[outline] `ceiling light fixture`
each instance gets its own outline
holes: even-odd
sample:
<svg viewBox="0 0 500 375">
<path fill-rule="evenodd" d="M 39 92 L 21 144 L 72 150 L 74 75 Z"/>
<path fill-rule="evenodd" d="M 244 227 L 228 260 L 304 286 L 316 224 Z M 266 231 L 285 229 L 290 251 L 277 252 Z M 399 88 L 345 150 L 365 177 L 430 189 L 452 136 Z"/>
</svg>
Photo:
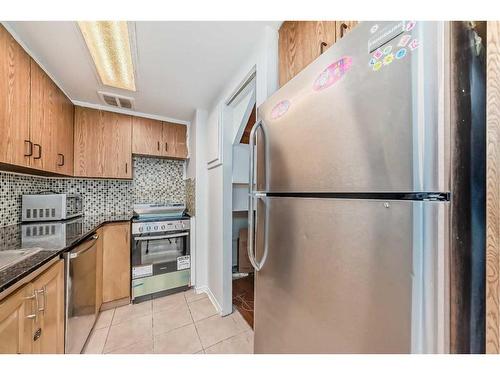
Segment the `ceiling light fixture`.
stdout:
<svg viewBox="0 0 500 375">
<path fill-rule="evenodd" d="M 136 91 L 128 27 L 126 21 L 79 21 L 78 24 L 84 38 L 102 82 L 105 85 L 127 90 Z"/>
</svg>

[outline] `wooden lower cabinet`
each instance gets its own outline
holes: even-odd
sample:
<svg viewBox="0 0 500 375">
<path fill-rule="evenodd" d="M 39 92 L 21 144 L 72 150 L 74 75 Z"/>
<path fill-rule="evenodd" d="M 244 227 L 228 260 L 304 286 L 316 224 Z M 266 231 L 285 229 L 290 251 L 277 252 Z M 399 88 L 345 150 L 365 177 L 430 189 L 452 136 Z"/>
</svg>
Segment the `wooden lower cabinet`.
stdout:
<svg viewBox="0 0 500 375">
<path fill-rule="evenodd" d="M 34 319 L 34 304 L 29 297 L 33 292 L 31 285 L 24 287 L 0 301 L 0 354 L 28 354 L 33 352 L 33 345 L 32 334 L 34 326 L 33 317 Z"/>
<path fill-rule="evenodd" d="M 96 244 L 97 248 L 96 263 L 96 314 L 100 311 L 101 306 L 103 302 L 103 228 L 100 228 L 97 232 L 98 238 Z"/>
<path fill-rule="evenodd" d="M 0 353 L 13 353 L 28 354 L 32 353 L 51 354 L 64 353 L 64 260 L 59 260 L 36 278 L 5 298 L 0 303 Z"/>
<path fill-rule="evenodd" d="M 60 260 L 54 265 L 34 280 L 33 285 L 34 293 L 38 299 L 38 318 L 35 323 L 35 336 L 38 330 L 40 335 L 38 339 L 34 341 L 34 353 L 45 354 L 64 354 L 64 261 Z"/>
<path fill-rule="evenodd" d="M 103 303 L 114 301 L 126 298 L 130 298 L 130 274 L 131 270 L 130 263 L 130 222 L 124 223 L 115 223 L 105 225 L 102 229 L 102 240 L 103 256 L 102 265 L 103 269 L 102 274 L 102 299 Z"/>
</svg>

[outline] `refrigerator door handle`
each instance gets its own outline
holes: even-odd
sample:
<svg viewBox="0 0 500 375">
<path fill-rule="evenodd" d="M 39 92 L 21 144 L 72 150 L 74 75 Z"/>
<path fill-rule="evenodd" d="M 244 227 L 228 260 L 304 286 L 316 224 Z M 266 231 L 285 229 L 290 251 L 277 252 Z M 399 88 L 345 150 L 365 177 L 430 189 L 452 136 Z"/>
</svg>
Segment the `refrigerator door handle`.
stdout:
<svg viewBox="0 0 500 375">
<path fill-rule="evenodd" d="M 268 249 L 267 244 L 267 219 L 264 228 L 264 253 L 260 262 L 256 260 L 254 247 L 255 237 L 254 214 L 254 206 L 255 198 L 265 199 L 265 194 L 254 192 L 255 166 L 255 149 L 256 133 L 259 128 L 261 128 L 264 135 L 264 142 L 266 141 L 265 132 L 262 120 L 259 120 L 253 127 L 250 136 L 249 144 L 250 148 L 249 159 L 249 193 L 248 216 L 248 223 L 249 227 L 248 234 L 248 246 L 247 248 L 249 260 L 256 271 L 260 271 L 262 268 L 267 258 Z"/>
</svg>

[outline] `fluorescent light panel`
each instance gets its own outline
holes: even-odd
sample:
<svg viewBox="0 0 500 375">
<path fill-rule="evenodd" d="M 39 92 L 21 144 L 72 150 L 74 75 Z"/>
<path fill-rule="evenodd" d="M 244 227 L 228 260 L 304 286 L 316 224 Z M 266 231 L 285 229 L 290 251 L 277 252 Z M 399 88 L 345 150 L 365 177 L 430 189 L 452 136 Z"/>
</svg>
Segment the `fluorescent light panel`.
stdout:
<svg viewBox="0 0 500 375">
<path fill-rule="evenodd" d="M 79 21 L 78 24 L 94 62 L 95 66 L 103 84 L 109 86 L 132 91 L 136 91 L 128 28 L 126 21 Z"/>
</svg>

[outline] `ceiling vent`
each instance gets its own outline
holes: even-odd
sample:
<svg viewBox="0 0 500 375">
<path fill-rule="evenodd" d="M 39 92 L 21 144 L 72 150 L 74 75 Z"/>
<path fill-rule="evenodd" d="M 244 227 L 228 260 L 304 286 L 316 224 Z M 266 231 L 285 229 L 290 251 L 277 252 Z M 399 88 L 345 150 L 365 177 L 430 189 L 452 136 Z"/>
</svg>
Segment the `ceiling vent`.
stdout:
<svg viewBox="0 0 500 375">
<path fill-rule="evenodd" d="M 132 109 L 133 107 L 133 103 L 134 99 L 130 97 L 127 97 L 105 92 L 98 91 L 99 96 L 100 96 L 104 103 L 115 107 L 127 109 Z"/>
</svg>

